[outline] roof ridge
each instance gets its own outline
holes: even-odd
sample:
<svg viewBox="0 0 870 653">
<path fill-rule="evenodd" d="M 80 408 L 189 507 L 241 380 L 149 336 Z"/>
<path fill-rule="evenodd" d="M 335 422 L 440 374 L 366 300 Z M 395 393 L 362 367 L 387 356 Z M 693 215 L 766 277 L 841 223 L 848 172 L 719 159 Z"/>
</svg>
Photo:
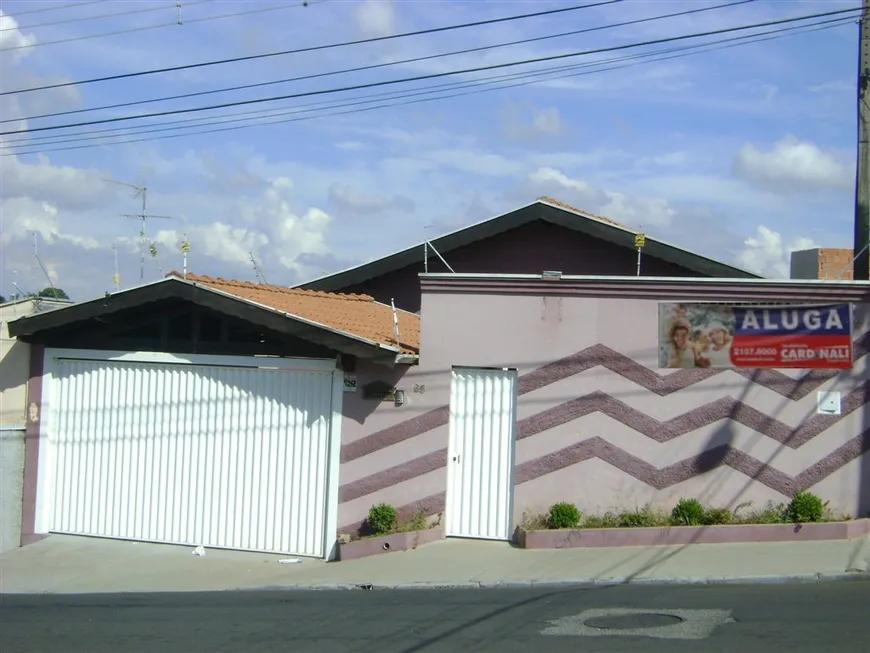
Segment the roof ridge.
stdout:
<svg viewBox="0 0 870 653">
<path fill-rule="evenodd" d="M 371 295 L 351 293 L 342 293 L 298 288 L 265 283 L 254 282 L 246 280 L 233 279 L 216 276 L 194 274 L 189 272 L 185 275 L 173 270 L 166 275 L 194 282 L 218 286 L 255 289 L 280 294 L 314 297 L 320 297 L 326 299 L 336 299 L 366 302 L 375 302 Z"/>
<path fill-rule="evenodd" d="M 544 195 L 537 198 L 537 201 L 548 203 L 555 207 L 564 209 L 578 214 L 585 217 L 589 217 L 627 229 L 634 232 L 638 232 L 635 228 L 610 218 L 603 216 L 584 210 L 552 197 Z"/>
</svg>

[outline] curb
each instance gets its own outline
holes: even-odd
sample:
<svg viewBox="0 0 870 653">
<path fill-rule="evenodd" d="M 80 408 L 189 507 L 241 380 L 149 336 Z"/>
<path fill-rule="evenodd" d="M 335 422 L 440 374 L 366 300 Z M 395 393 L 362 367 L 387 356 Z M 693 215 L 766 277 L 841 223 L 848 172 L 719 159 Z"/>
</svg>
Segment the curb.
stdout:
<svg viewBox="0 0 870 653">
<path fill-rule="evenodd" d="M 620 578 L 529 581 L 476 581 L 454 582 L 382 583 L 287 585 L 279 585 L 250 588 L 240 588 L 231 591 L 323 591 L 356 590 L 370 591 L 379 590 L 449 590 L 472 589 L 511 589 L 604 587 L 623 585 L 693 585 L 716 584 L 774 584 L 849 581 L 866 582 L 870 581 L 870 574 L 864 573 L 846 572 L 846 573 L 786 575 L 747 576 L 733 577 L 641 578 L 624 577 Z"/>
</svg>

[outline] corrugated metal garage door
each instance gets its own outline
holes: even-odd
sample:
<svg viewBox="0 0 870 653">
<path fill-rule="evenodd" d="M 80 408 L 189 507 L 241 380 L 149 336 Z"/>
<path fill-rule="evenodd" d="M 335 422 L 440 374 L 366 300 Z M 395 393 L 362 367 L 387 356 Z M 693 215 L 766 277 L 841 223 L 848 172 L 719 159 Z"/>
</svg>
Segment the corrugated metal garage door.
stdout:
<svg viewBox="0 0 870 653">
<path fill-rule="evenodd" d="M 285 553 L 323 557 L 331 433 L 333 373 L 329 372 L 198 365 L 57 359 L 53 375 L 52 402 L 55 408 L 51 434 L 54 458 L 54 480 L 50 499 L 50 531 L 136 540 Z"/>
</svg>

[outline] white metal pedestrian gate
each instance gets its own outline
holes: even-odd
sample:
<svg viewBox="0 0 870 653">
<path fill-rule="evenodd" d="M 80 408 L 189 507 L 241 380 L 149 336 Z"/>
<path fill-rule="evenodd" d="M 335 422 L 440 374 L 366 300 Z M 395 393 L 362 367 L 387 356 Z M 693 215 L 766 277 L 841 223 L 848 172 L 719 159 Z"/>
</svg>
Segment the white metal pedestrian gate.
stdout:
<svg viewBox="0 0 870 653">
<path fill-rule="evenodd" d="M 511 536 L 513 501 L 513 476 L 516 422 L 517 372 L 509 369 L 482 369 L 454 367 L 452 373 L 449 430 L 448 468 L 445 520 L 446 536 L 501 540 L 509 540 Z"/>
<path fill-rule="evenodd" d="M 221 357 L 222 365 L 54 358 L 50 390 L 49 461 L 39 460 L 52 479 L 41 486 L 48 495 L 41 500 L 49 531 L 124 539 L 283 553 L 321 557 L 326 555 L 331 486 L 336 481 L 331 459 L 339 443 L 340 414 L 335 418 L 334 362 L 280 359 L 239 359 L 234 367 L 231 358 Z M 166 354 L 154 354 L 155 358 L 179 360 Z"/>
</svg>

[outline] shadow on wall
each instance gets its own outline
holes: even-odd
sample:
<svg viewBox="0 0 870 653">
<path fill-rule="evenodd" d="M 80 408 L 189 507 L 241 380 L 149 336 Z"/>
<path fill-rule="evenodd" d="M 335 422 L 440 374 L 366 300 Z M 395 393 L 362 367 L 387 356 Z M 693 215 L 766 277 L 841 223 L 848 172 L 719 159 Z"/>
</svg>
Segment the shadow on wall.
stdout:
<svg viewBox="0 0 870 653">
<path fill-rule="evenodd" d="M 0 411 L 4 422 L 23 420 L 26 400 L 26 385 L 29 375 L 29 346 L 25 343 L 16 340 L 9 346 L 4 346 L 2 359 L 0 359 L 0 392 L 3 396 L 2 405 Z"/>
<path fill-rule="evenodd" d="M 870 517 L 870 404 L 865 403 L 862 413 L 861 425 L 863 440 L 861 449 L 863 453 L 860 459 L 860 467 L 858 483 L 858 515 Z M 864 310 L 860 323 L 854 327 L 855 332 L 867 333 L 870 329 L 870 310 Z M 870 379 L 865 379 L 863 387 L 865 402 L 870 401 Z"/>
<path fill-rule="evenodd" d="M 365 389 L 367 385 L 380 386 L 385 390 L 389 388 L 398 388 L 406 393 L 410 392 L 410 388 L 404 388 L 401 383 L 402 379 L 409 373 L 410 367 L 402 365 L 391 368 L 364 361 L 358 361 L 353 373 L 348 373 L 356 377 L 356 391 L 345 394 L 342 404 L 343 408 L 343 417 L 354 421 L 361 425 L 365 424 L 366 419 L 386 402 L 375 398 L 365 399 Z"/>
</svg>

